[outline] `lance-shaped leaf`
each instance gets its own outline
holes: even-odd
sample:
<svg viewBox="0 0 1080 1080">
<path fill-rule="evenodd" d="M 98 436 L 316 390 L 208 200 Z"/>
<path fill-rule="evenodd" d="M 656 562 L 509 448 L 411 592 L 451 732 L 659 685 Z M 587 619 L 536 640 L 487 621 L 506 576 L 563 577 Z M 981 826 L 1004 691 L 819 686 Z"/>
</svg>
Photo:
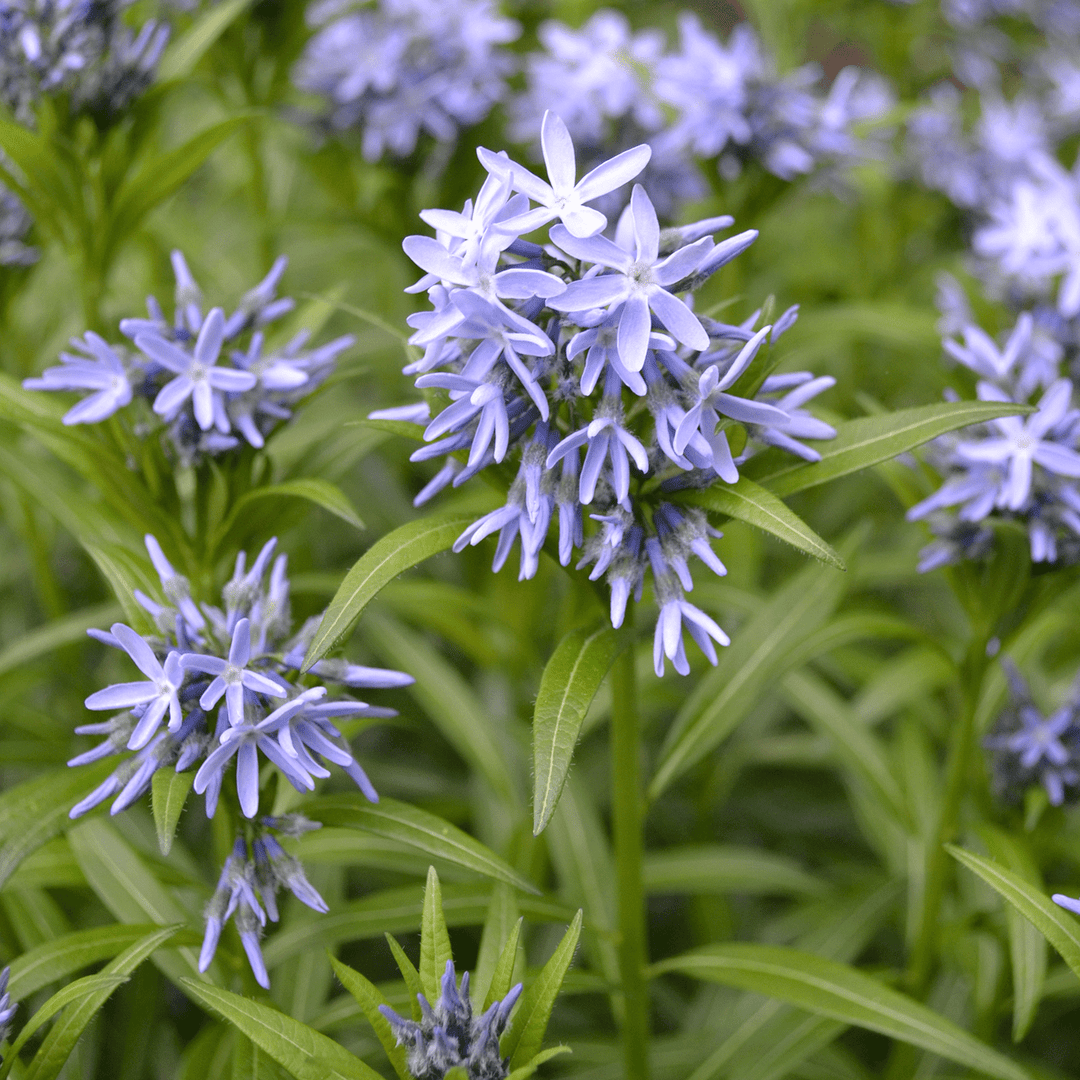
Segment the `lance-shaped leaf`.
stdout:
<svg viewBox="0 0 1080 1080">
<path fill-rule="evenodd" d="M 259 500 L 287 497 L 303 499 L 321 507 L 358 529 L 363 529 L 364 525 L 347 497 L 338 486 L 325 479 L 315 478 L 299 478 L 257 488 L 247 492 L 235 501 L 227 517 L 217 531 L 214 542 L 215 547 L 223 541 L 228 533 L 251 504 Z"/>
<path fill-rule="evenodd" d="M 224 1017 L 257 1046 L 298 1080 L 382 1080 L 379 1074 L 332 1039 L 274 1009 L 212 985 L 183 978 L 184 988 L 194 997 Z"/>
<path fill-rule="evenodd" d="M 357 971 L 328 954 L 330 962 L 339 980 L 360 1007 L 365 1017 L 375 1032 L 399 1080 L 412 1080 L 406 1065 L 406 1049 L 404 1045 L 399 1045 L 389 1023 L 379 1010 L 379 1005 L 389 1005 L 388 1001 L 378 988 Z"/>
<path fill-rule="evenodd" d="M 540 891 L 484 845 L 440 817 L 413 806 L 390 799 L 383 799 L 377 804 L 367 804 L 358 796 L 330 796 L 307 801 L 301 808 L 303 812 L 327 825 L 362 829 L 402 843 L 433 856 L 438 857 L 538 896 Z"/>
<path fill-rule="evenodd" d="M 570 1047 L 563 1045 L 559 1045 L 540 1052 L 525 1064 L 512 1070 L 508 1075 L 507 1080 L 526 1080 L 534 1074 L 540 1065 L 553 1058 L 572 1051 Z"/>
<path fill-rule="evenodd" d="M 345 637 L 372 598 L 399 574 L 437 553 L 449 549 L 462 530 L 472 521 L 472 515 L 454 513 L 427 517 L 399 527 L 376 542 L 350 569 L 327 609 L 308 650 L 303 667 L 305 671 Z"/>
<path fill-rule="evenodd" d="M 771 469 L 765 463 L 757 469 L 746 469 L 757 481 L 776 495 L 783 497 L 889 460 L 941 435 L 959 428 L 1004 416 L 1031 413 L 1035 407 L 1008 403 L 968 401 L 927 405 L 847 421 L 836 425 L 836 439 L 816 444 L 822 460 Z"/>
<path fill-rule="evenodd" d="M 821 561 L 842 570 L 846 568 L 839 554 L 771 491 L 758 485 L 744 475 L 734 485 L 716 484 L 708 488 L 681 493 L 675 500 L 743 521 L 767 532 L 788 544 Z"/>
<path fill-rule="evenodd" d="M 555 810 L 564 785 L 583 720 L 618 651 L 620 639 L 609 626 L 590 631 L 575 629 L 562 639 L 545 667 L 534 708 L 533 727 L 534 790 L 534 836 L 543 831 Z"/>
<path fill-rule="evenodd" d="M 53 982 L 64 979 L 84 967 L 113 957 L 158 928 L 147 924 L 116 924 L 71 933 L 44 943 L 12 961 L 9 988 L 13 1000 L 24 999 Z"/>
<path fill-rule="evenodd" d="M 516 1012 L 510 1029 L 504 1038 L 501 1048 L 504 1055 L 509 1056 L 512 1069 L 520 1068 L 531 1062 L 540 1049 L 555 1001 L 573 957 L 581 931 L 583 912 L 579 910 L 556 950 L 526 990 Z"/>
<path fill-rule="evenodd" d="M 675 972 L 773 997 L 834 1020 L 872 1030 L 939 1055 L 998 1080 L 1032 1080 L 1028 1071 L 932 1010 L 853 967 L 792 948 L 740 943 L 706 947 L 653 965 L 652 974 Z"/>
<path fill-rule="evenodd" d="M 83 1032 L 119 983 L 99 987 L 70 1005 L 52 1027 L 31 1063 L 23 1074 L 23 1080 L 55 1080 L 70 1056 Z M 108 964 L 99 977 L 119 976 L 122 982 L 146 959 L 178 932 L 179 926 L 169 926 L 145 936 Z"/>
<path fill-rule="evenodd" d="M 1080 979 L 1080 925 L 1075 917 L 1056 905 L 1050 898 L 1015 873 L 995 862 L 953 845 L 945 845 L 950 854 L 994 889 L 1034 926 L 1058 952 L 1076 975 Z"/>
<path fill-rule="evenodd" d="M 3 1063 L 0 1067 L 0 1080 L 4 1080 L 9 1074 L 21 1050 L 37 1030 L 70 1003 L 102 990 L 111 992 L 128 980 L 128 976 L 115 974 L 97 974 L 74 980 L 48 999 L 25 1024 L 10 1048 Z"/>
<path fill-rule="evenodd" d="M 434 1004 L 441 994 L 440 982 L 448 961 L 453 960 L 446 920 L 443 911 L 441 887 L 435 867 L 429 867 L 426 883 L 421 921 L 421 934 L 419 975 L 425 996 Z"/>
<path fill-rule="evenodd" d="M 178 773 L 171 769 L 160 769 L 152 777 L 152 809 L 160 850 L 163 856 L 167 856 L 171 849 L 180 817 L 194 780 L 193 771 Z"/>
</svg>

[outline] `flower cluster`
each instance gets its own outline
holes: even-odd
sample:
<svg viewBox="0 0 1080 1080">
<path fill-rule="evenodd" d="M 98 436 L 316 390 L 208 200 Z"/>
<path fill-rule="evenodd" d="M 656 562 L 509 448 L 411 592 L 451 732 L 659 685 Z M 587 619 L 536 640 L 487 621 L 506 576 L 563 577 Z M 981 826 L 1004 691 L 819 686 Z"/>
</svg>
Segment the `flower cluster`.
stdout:
<svg viewBox="0 0 1080 1080">
<path fill-rule="evenodd" d="M 527 90 L 509 102 L 513 133 L 520 141 L 532 141 L 546 108 L 562 115 L 586 163 L 596 164 L 611 153 L 647 141 L 656 152 L 642 177 L 662 216 L 672 216 L 679 204 L 702 195 L 707 189 L 694 159 L 716 159 L 722 176 L 731 180 L 750 159 L 785 180 L 810 172 L 822 162 L 850 162 L 875 151 L 853 134 L 854 124 L 886 113 L 892 98 L 883 80 L 854 68 L 845 69 L 825 95 L 818 88 L 820 73 L 813 64 L 780 77 L 750 24 L 739 24 L 725 45 L 705 29 L 695 15 L 685 12 L 679 19 L 679 49 L 667 53 L 663 34 L 651 28 L 634 34 L 624 14 L 606 9 L 596 13 L 577 31 L 553 20 L 540 26 L 539 37 L 544 49 L 526 57 Z"/>
<path fill-rule="evenodd" d="M 909 520 L 929 518 L 939 538 L 923 551 L 919 569 L 925 571 L 966 558 L 982 558 L 992 547 L 992 532 L 983 524 L 990 516 L 1021 521 L 1028 531 L 1032 560 L 1040 562 L 1073 562 L 1080 558 L 1080 489 L 1075 482 L 1080 476 L 1080 409 L 1076 404 L 1073 378 L 1065 377 L 1076 350 L 1064 347 L 1060 333 L 1061 321 L 1051 309 L 1022 314 L 1001 346 L 975 324 L 962 327 L 963 342 L 948 338 L 943 342 L 949 356 L 978 375 L 977 389 L 979 400 L 1036 404 L 1036 411 L 1026 416 L 1003 417 L 935 440 L 927 455 L 945 481 L 940 489 L 908 511 Z"/>
<path fill-rule="evenodd" d="M 9 0 L 0 7 L 0 99 L 22 124 L 33 125 L 35 103 L 44 95 L 68 95 L 73 110 L 107 120 L 123 112 L 153 81 L 155 70 L 169 36 L 169 26 L 150 20 L 136 33 L 124 24 L 121 17 L 130 0 Z"/>
<path fill-rule="evenodd" d="M 459 128 L 480 122 L 506 91 L 505 77 L 515 68 L 511 53 L 498 47 L 517 38 L 521 27 L 514 21 L 500 16 L 492 0 L 447 0 L 436 5 L 424 0 L 319 0 L 308 7 L 307 20 L 317 30 L 293 72 L 298 88 L 327 98 L 322 124 L 335 131 L 361 127 L 363 155 L 372 162 L 385 156 L 404 157 L 412 153 L 422 132 L 446 144 L 454 142 Z"/>
<path fill-rule="evenodd" d="M 500 1056 L 499 1038 L 506 1027 L 512 1010 L 522 991 L 522 984 L 515 985 L 501 1001 L 493 1002 L 483 1014 L 475 1017 L 469 991 L 469 973 L 465 972 L 458 987 L 454 962 L 448 959 L 441 981 L 441 994 L 433 1006 L 422 993 L 417 995 L 422 1015 L 420 1023 L 404 1019 L 386 1005 L 379 1006 L 379 1010 L 390 1024 L 398 1045 L 408 1046 L 407 1067 L 415 1080 L 441 1080 L 451 1068 L 462 1068 L 469 1080 L 504 1080 L 509 1074 L 509 1061 Z"/>
<path fill-rule="evenodd" d="M 206 927 L 199 960 L 199 971 L 206 971 L 213 959 L 225 922 L 232 916 L 251 967 L 259 984 L 268 989 L 270 984 L 260 945 L 260 935 L 268 920 L 278 922 L 279 916 L 276 897 L 279 890 L 285 888 L 304 904 L 320 913 L 328 913 L 329 907 L 307 879 L 299 861 L 285 852 L 274 833 L 295 837 L 320 825 L 294 813 L 279 818 L 259 817 L 251 843 L 243 837 L 237 837 L 233 850 L 227 858 L 215 890 L 207 906 L 205 914 Z"/>
<path fill-rule="evenodd" d="M 409 236 L 403 247 L 425 273 L 411 291 L 427 290 L 434 309 L 409 317 L 423 356 L 405 369 L 421 388 L 447 392 L 450 403 L 429 422 L 427 404 L 374 414 L 428 424 L 415 462 L 444 457 L 446 462 L 417 498 L 418 505 L 450 483 L 457 487 L 489 465 L 516 458 L 518 471 L 505 506 L 473 523 L 456 542 L 455 551 L 499 533 L 493 568 L 499 569 L 520 540 L 520 577 L 533 577 L 551 525 L 558 522 L 558 558 L 565 567 L 577 549 L 593 580 L 605 578 L 611 590 L 611 623 L 621 625 L 630 595 L 639 600 L 649 572 L 661 610 L 655 637 L 655 668 L 661 675 L 666 655 L 684 675 L 689 669 L 681 634 L 684 625 L 712 663 L 727 637 L 715 622 L 683 597 L 693 584 L 687 561 L 694 554 L 718 575 L 726 572 L 708 544 L 713 532 L 700 511 L 677 505 L 679 489 L 738 480 L 738 465 L 762 445 L 779 446 L 811 462 L 820 456 L 800 440 L 833 437 L 834 431 L 802 407 L 834 381 L 807 373 L 769 374 L 770 364 L 748 370 L 761 349 L 794 323 L 795 308 L 758 329 L 759 312 L 737 327 L 697 316 L 686 294 L 750 245 L 758 234 L 751 230 L 716 243 L 711 234 L 733 223 L 718 217 L 662 233 L 646 190 L 638 184 L 610 239 L 602 234 L 607 218 L 588 203 L 629 183 L 649 161 L 649 146 L 630 148 L 577 180 L 574 147 L 564 121 L 549 112 L 541 130 L 548 182 L 501 154 L 479 150 L 489 178 L 464 211 L 426 210 L 421 215 L 438 236 Z M 522 237 L 557 218 L 544 245 Z"/>
<path fill-rule="evenodd" d="M 274 557 L 275 539 L 268 542 L 248 569 L 244 552 L 237 557 L 234 573 L 222 590 L 222 607 L 194 602 L 187 579 L 173 568 L 154 537 L 146 536 L 146 548 L 160 578 L 164 604 L 136 590 L 135 598 L 151 618 L 155 630 L 144 635 L 121 623 L 90 635 L 128 655 L 145 679 L 108 686 L 85 699 L 88 709 L 115 713 L 108 720 L 76 727 L 77 734 L 105 736 L 101 743 L 67 763 L 76 766 L 132 751 L 109 777 L 69 811 L 75 819 L 111 797 L 111 814 L 122 812 L 146 792 L 157 769 L 195 770 L 194 791 L 204 796 L 207 816 L 212 818 L 221 796 L 227 767 L 235 759 L 235 792 L 242 816 L 253 822 L 260 811 L 260 754 L 300 793 L 313 791 L 316 779 L 330 776 L 327 762 L 340 766 L 371 802 L 379 797 L 334 722 L 335 718 L 390 717 L 395 711 L 348 698 L 328 699 L 326 686 L 305 686 L 299 670 L 320 618 L 309 619 L 296 634 L 292 632 L 286 555 Z M 316 910 L 322 903 L 267 830 L 296 831 L 297 822 L 261 818 L 255 828 L 251 874 L 245 846 L 228 861 L 210 909 L 203 960 L 209 964 L 223 920 L 234 913 L 250 956 L 267 912 L 276 919 L 273 893 L 281 883 Z M 323 681 L 354 688 L 392 688 L 410 684 L 413 678 L 400 672 L 323 659 L 311 667 L 310 674 Z M 251 876 L 258 884 L 261 906 L 242 887 Z M 266 973 L 253 958 L 253 967 L 262 982 Z"/>
<path fill-rule="evenodd" d="M 280 257 L 265 278 L 245 295 L 231 316 L 218 306 L 205 313 L 201 293 L 180 251 L 172 252 L 176 284 L 175 320 L 170 325 L 155 298 L 147 298 L 148 318 L 123 318 L 119 329 L 135 346 L 111 345 L 93 331 L 71 341 L 74 353 L 61 353 L 62 364 L 22 383 L 26 389 L 56 391 L 93 391 L 65 414 L 64 424 L 97 423 L 140 398 L 152 411 L 136 404 L 136 432 L 146 431 L 145 422 L 155 416 L 166 425 L 167 438 L 176 457 L 185 466 L 231 450 L 241 444 L 235 430 L 252 447 L 261 448 L 273 427 L 291 416 L 292 407 L 322 383 L 333 370 L 335 358 L 354 341 L 346 335 L 314 349 L 306 349 L 308 334 L 303 330 L 281 347 L 266 347 L 263 328 L 292 309 L 293 300 L 275 296 L 288 259 Z"/>
<path fill-rule="evenodd" d="M 1027 789 L 1036 784 L 1044 788 L 1051 804 L 1058 807 L 1068 798 L 1073 801 L 1080 791 L 1080 686 L 1075 687 L 1068 700 L 1047 718 L 1034 703 L 1030 689 L 1013 662 L 1006 657 L 1002 663 L 1010 691 L 1010 704 L 997 720 L 993 733 L 984 740 L 984 745 L 991 753 L 992 777 L 997 794 L 1011 802 L 1020 802 Z"/>
</svg>

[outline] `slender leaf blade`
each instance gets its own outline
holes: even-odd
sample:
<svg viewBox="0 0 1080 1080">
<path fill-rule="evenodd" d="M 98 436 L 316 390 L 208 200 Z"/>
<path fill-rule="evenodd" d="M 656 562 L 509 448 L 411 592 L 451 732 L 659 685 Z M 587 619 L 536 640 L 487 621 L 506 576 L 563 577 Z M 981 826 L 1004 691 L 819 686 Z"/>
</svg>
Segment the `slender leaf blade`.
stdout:
<svg viewBox="0 0 1080 1080">
<path fill-rule="evenodd" d="M 503 1054 L 510 1057 L 511 1070 L 520 1068 L 531 1061 L 540 1050 L 555 1000 L 574 955 L 582 927 L 583 913 L 580 908 L 558 947 L 525 992 L 515 1014 L 514 1019 L 501 1047 Z"/>
<path fill-rule="evenodd" d="M 580 629 L 572 631 L 561 640 L 544 669 L 534 709 L 533 724 L 534 790 L 533 835 L 539 835 L 545 828 L 556 808 L 567 776 L 581 726 L 589 707 L 618 652 L 619 638 L 611 627 L 602 627 L 590 631 Z"/>
<path fill-rule="evenodd" d="M 329 796 L 308 801 L 305 812 L 327 825 L 362 829 L 404 844 L 538 896 L 539 890 L 483 844 L 441 818 L 416 807 L 390 799 L 383 799 L 377 804 L 361 803 L 358 796 Z"/>
<path fill-rule="evenodd" d="M 357 529 L 363 529 L 364 525 L 345 493 L 336 484 L 321 478 L 309 477 L 289 480 L 256 488 L 247 492 L 236 500 L 228 516 L 218 531 L 216 540 L 219 544 L 251 504 L 263 499 L 286 498 L 300 498 L 321 507 Z"/>
<path fill-rule="evenodd" d="M 839 554 L 805 522 L 785 505 L 773 492 L 756 484 L 746 476 L 740 476 L 736 484 L 715 484 L 708 488 L 683 493 L 676 500 L 739 520 L 761 529 L 822 562 L 842 570 L 847 569 Z"/>
<path fill-rule="evenodd" d="M 379 1040 L 396 1073 L 400 1080 L 412 1080 L 406 1065 L 406 1046 L 398 1043 L 389 1023 L 379 1010 L 379 1005 L 388 1005 L 386 998 L 374 985 L 361 974 L 328 953 L 330 962 L 339 980 L 360 1007 Z"/>
<path fill-rule="evenodd" d="M 997 863 L 954 845 L 945 845 L 950 854 L 994 889 L 1034 926 L 1058 952 L 1076 975 L 1080 978 L 1080 925 L 1074 917 L 1058 906 L 1048 897 L 1018 875 Z"/>
<path fill-rule="evenodd" d="M 186 78 L 192 73 L 200 60 L 230 25 L 252 4 L 254 0 L 225 0 L 210 8 L 179 38 L 171 43 L 162 57 L 158 70 L 158 78 L 161 82 Z"/>
<path fill-rule="evenodd" d="M 190 771 L 178 773 L 171 769 L 159 769 L 152 778 L 152 809 L 160 851 L 166 857 L 171 849 L 181 814 L 194 781 L 194 773 Z"/>
<path fill-rule="evenodd" d="M 448 549 L 472 519 L 471 515 L 455 513 L 428 517 L 399 527 L 376 542 L 350 569 L 326 611 L 308 650 L 303 666 L 305 671 L 345 637 L 372 598 L 397 575 L 435 554 Z"/>
<path fill-rule="evenodd" d="M 777 496 L 783 497 L 892 459 L 950 431 L 1004 416 L 1032 412 L 1034 407 L 1008 403 L 966 401 L 941 403 L 900 410 L 895 412 L 855 419 L 836 425 L 837 438 L 818 445 L 821 461 L 787 466 L 756 478 L 757 482 Z"/>
<path fill-rule="evenodd" d="M 443 911 L 441 887 L 435 867 L 429 867 L 424 895 L 421 923 L 420 961 L 419 972 L 422 987 L 429 1002 L 434 1004 L 440 995 L 440 982 L 448 962 L 452 961 L 452 953 L 446 921 Z"/>
<path fill-rule="evenodd" d="M 1028 1071 L 932 1010 L 853 967 L 792 948 L 741 943 L 706 947 L 653 965 L 653 975 L 674 971 L 709 982 L 716 982 L 776 998 L 831 1019 L 872 1030 L 916 1046 L 1000 1080 L 1032 1080 Z"/>
<path fill-rule="evenodd" d="M 272 1008 L 215 986 L 186 978 L 182 980 L 186 991 L 222 1016 L 298 1080 L 382 1080 L 379 1074 L 332 1039 Z"/>
</svg>

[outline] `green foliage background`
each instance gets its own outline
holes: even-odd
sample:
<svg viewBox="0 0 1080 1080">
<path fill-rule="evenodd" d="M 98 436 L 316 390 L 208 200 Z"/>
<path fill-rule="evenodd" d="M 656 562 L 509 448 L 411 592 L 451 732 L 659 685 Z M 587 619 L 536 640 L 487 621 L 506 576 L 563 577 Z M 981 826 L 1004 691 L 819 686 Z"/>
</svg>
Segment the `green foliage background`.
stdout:
<svg viewBox="0 0 1080 1080">
<path fill-rule="evenodd" d="M 124 662 L 84 635 L 130 612 L 123 589 L 149 578 L 140 536 L 174 514 L 168 476 L 157 489 L 126 468 L 108 434 L 60 428 L 61 405 L 23 393 L 17 382 L 51 364 L 69 337 L 140 312 L 146 293 L 171 298 L 170 249 L 182 248 L 208 299 L 235 302 L 282 251 L 291 259 L 284 290 L 301 300 L 294 323 L 358 336 L 332 380 L 261 453 L 214 475 L 204 510 L 213 544 L 192 545 L 186 570 L 207 593 L 227 576 L 235 550 L 277 535 L 290 558 L 296 619 L 321 611 L 365 549 L 420 516 L 410 501 L 427 474 L 408 464 L 408 442 L 361 419 L 371 410 L 412 400 L 402 368 L 412 269 L 399 248 L 422 206 L 457 206 L 481 181 L 474 145 L 503 146 L 499 113 L 467 135 L 437 182 L 425 174 L 423 150 L 400 167 L 366 165 L 350 141 L 320 143 L 288 119 L 290 68 L 307 36 L 296 0 L 225 4 L 232 18 L 202 55 L 172 51 L 173 73 L 109 147 L 81 128 L 22 152 L 74 179 L 56 201 L 38 184 L 40 264 L 0 273 L 0 961 L 12 964 L 18 1029 L 52 993 L 109 961 L 29 1050 L 67 1023 L 75 1050 L 51 1072 L 17 1063 L 11 1075 L 125 1079 L 283 1076 L 255 1033 L 221 1007 L 221 990 L 256 995 L 237 937 L 227 931 L 209 984 L 190 984 L 202 909 L 233 839 L 227 822 L 189 804 L 166 859 L 146 801 L 112 821 L 99 812 L 69 828 L 66 809 L 95 783 L 92 769 L 67 771 L 87 694 L 124 676 Z M 652 1072 L 657 1079 L 1077 1076 L 1080 943 L 1068 917 L 1039 898 L 1080 885 L 1080 832 L 1074 809 L 1002 808 L 991 799 L 978 741 L 1005 699 L 1004 678 L 985 653 L 992 637 L 1021 664 L 1047 706 L 1063 697 L 1080 657 L 1075 574 L 1032 575 L 1024 543 L 1005 533 L 991 563 L 918 577 L 913 570 L 925 534 L 902 511 L 930 490 L 931 478 L 894 461 L 791 496 L 790 506 L 843 556 L 847 572 L 808 559 L 743 522 L 731 521 L 718 548 L 730 575 L 698 584 L 693 596 L 734 638 L 715 671 L 700 663 L 689 680 L 651 675 L 649 632 L 592 643 L 602 672 L 619 649 L 634 667 L 642 723 Z M 581 942 L 547 1035 L 574 1051 L 543 1064 L 543 1074 L 597 1080 L 622 1074 L 617 878 L 610 838 L 609 684 L 583 686 L 578 747 L 557 807 L 534 805 L 533 714 L 548 658 L 586 648 L 572 633 L 603 616 L 602 602 L 547 558 L 532 582 L 491 574 L 485 547 L 429 560 L 377 591 L 344 646 L 347 656 L 413 672 L 417 685 L 389 695 L 401 718 L 358 730 L 353 745 L 381 795 L 441 817 L 478 840 L 536 890 L 514 889 L 432 844 L 427 850 L 392 830 L 333 823 L 293 845 L 332 910 L 322 917 L 290 901 L 265 948 L 274 990 L 257 998 L 386 1072 L 380 1041 L 336 979 L 326 950 L 371 980 L 400 1011 L 410 996 L 382 934 L 394 933 L 415 958 L 428 864 L 435 861 L 458 970 L 482 961 L 525 916 L 517 973 L 536 973 L 582 908 Z M 868 163 L 839 196 L 808 183 L 786 184 L 752 168 L 686 214 L 730 213 L 761 239 L 708 285 L 701 304 L 724 302 L 733 322 L 771 296 L 802 311 L 785 342 L 784 368 L 836 376 L 822 412 L 833 421 L 933 403 L 962 376 L 942 366 L 932 298 L 936 271 L 962 272 L 963 222 L 945 200 Z M 785 69 L 812 58 L 831 71 L 852 59 L 887 74 L 905 102 L 948 72 L 944 25 L 933 4 L 893 5 L 870 0 L 761 0 L 745 10 Z M 542 17 L 583 21 L 592 3 L 517 6 L 528 46 Z M 248 486 L 303 479 L 336 486 L 248 501 L 238 517 L 228 513 Z M 435 512 L 476 517 L 498 494 L 475 484 L 441 500 Z M 633 22 L 674 30 L 675 5 L 624 4 Z M 315 1041 L 292 1074 L 331 1076 Z M 726 30 L 738 12 L 699 2 L 705 24 Z M 204 160 L 168 153 L 207 131 Z M 989 329 L 1008 315 L 980 307 Z"/>
</svg>

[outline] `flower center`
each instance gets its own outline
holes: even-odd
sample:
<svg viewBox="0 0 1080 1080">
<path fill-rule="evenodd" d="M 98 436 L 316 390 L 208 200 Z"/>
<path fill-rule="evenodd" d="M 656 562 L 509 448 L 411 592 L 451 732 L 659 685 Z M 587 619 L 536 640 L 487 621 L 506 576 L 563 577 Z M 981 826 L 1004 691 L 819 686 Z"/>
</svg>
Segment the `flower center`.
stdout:
<svg viewBox="0 0 1080 1080">
<path fill-rule="evenodd" d="M 222 673 L 222 678 L 227 685 L 235 685 L 242 682 L 243 669 L 231 664 L 229 664 Z"/>
<path fill-rule="evenodd" d="M 650 264 L 642 261 L 637 261 L 632 264 L 627 272 L 627 276 L 633 287 L 637 290 L 642 290 L 651 285 L 653 281 L 652 268 Z"/>
<path fill-rule="evenodd" d="M 202 381 L 206 379 L 207 374 L 207 370 L 206 366 L 199 362 L 193 360 L 188 372 L 188 377 L 194 382 Z"/>
</svg>

